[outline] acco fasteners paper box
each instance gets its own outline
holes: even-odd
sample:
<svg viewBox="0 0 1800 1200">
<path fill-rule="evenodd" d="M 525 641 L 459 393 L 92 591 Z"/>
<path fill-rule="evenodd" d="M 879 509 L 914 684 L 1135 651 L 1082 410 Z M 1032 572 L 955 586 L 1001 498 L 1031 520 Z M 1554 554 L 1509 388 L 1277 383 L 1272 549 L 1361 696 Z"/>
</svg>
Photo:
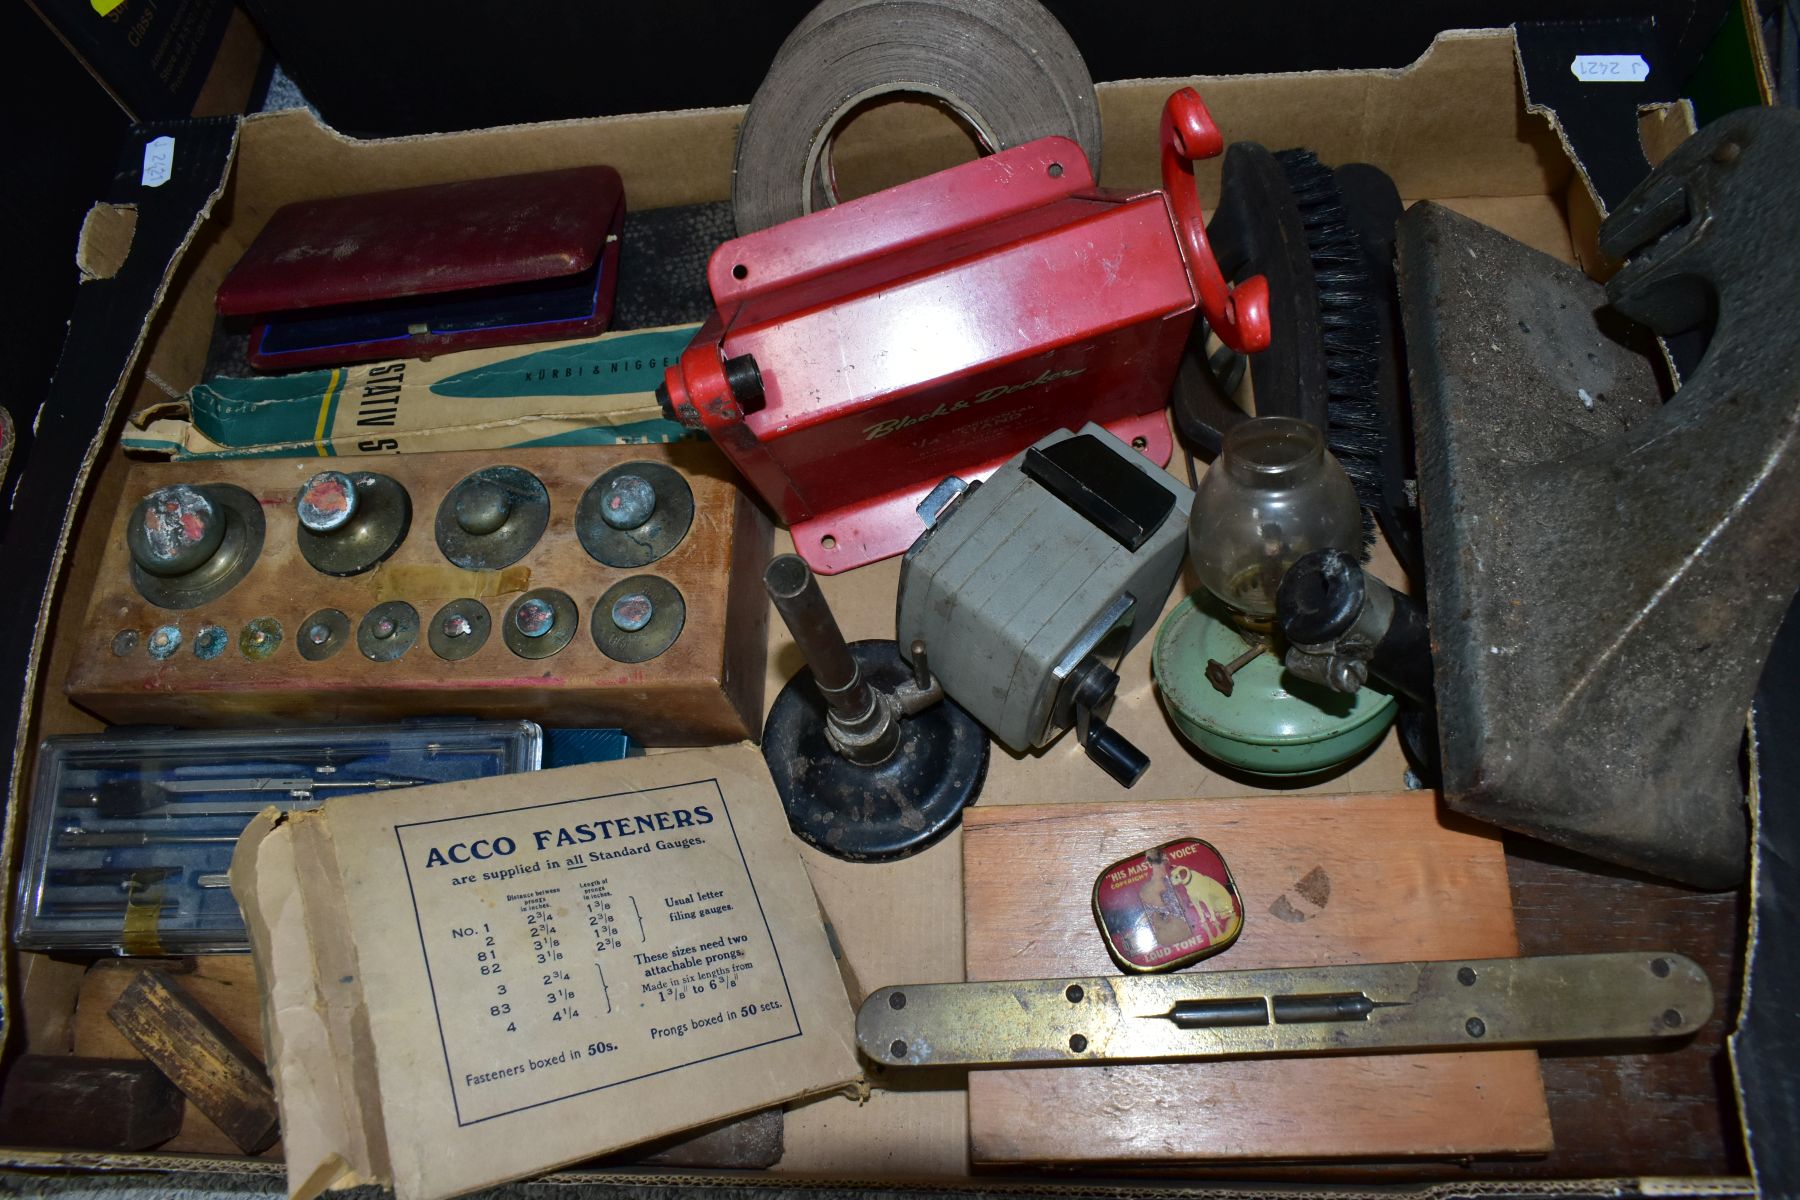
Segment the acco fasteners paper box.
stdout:
<svg viewBox="0 0 1800 1200">
<path fill-rule="evenodd" d="M 347 797 L 305 814 L 264 813 L 243 836 L 230 876 L 256 953 L 270 1068 L 280 1100 L 290 1195 L 311 1196 L 328 1187 L 389 1182 L 402 1200 L 430 1200 L 513 1179 L 750 1111 L 855 1084 L 853 1017 L 811 887 L 759 752 L 747 745 L 410 791 L 403 796 Z"/>
</svg>

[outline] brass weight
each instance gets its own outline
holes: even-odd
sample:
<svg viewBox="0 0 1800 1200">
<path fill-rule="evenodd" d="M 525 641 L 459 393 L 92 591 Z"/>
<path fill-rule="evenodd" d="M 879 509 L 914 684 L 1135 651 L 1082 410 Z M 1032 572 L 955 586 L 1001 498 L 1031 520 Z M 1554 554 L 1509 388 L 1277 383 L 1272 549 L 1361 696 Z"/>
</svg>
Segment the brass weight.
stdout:
<svg viewBox="0 0 1800 1200">
<path fill-rule="evenodd" d="M 296 494 L 297 544 L 306 561 L 323 574 L 341 577 L 355 576 L 373 568 L 397 551 L 410 528 L 411 502 L 405 488 L 389 476 L 371 472 L 348 473 L 329 469 L 314 475 Z"/>
<path fill-rule="evenodd" d="M 598 649 L 609 658 L 622 663 L 640 663 L 656 658 L 674 644 L 685 624 L 685 602 L 679 590 L 666 580 L 654 575 L 638 575 L 618 582 L 602 594 L 595 607 L 591 623 L 592 635 Z"/>
<path fill-rule="evenodd" d="M 474 472 L 457 482 L 440 505 L 436 517 L 436 540 L 444 556 L 455 565 L 473 570 L 494 570 L 508 566 L 525 556 L 541 538 L 549 519 L 549 494 L 544 485 L 533 473 L 514 466 L 493 466 Z"/>
<path fill-rule="evenodd" d="M 260 554 L 266 527 L 260 504 L 248 491 L 230 484 L 191 485 L 183 483 L 157 488 L 137 504 L 127 521 L 126 538 L 132 583 L 143 598 L 162 609 L 188 610 L 221 597 L 246 576 Z"/>
<path fill-rule="evenodd" d="M 565 592 L 552 588 L 539 588 L 523 593 L 507 609 L 502 622 L 502 640 L 516 656 L 527 659 L 548 658 L 566 647 L 572 639 L 579 621 L 578 610 L 572 598 Z"/>
<path fill-rule="evenodd" d="M 577 508 L 575 526 L 579 541 L 590 556 L 605 566 L 622 569 L 642 568 L 662 558 L 685 538 L 694 517 L 693 493 L 681 473 L 665 464 L 639 460 L 622 464 L 605 472 L 584 492 Z"/>
</svg>

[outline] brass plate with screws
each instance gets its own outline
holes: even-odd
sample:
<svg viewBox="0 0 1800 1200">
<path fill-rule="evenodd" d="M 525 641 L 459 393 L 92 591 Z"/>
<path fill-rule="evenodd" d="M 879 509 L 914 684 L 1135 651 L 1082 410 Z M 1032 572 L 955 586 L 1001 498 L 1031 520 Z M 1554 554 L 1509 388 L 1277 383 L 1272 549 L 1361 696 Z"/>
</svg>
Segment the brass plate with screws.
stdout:
<svg viewBox="0 0 1800 1200">
<path fill-rule="evenodd" d="M 389 601 L 378 605 L 365 615 L 357 629 L 357 646 L 369 660 L 381 662 L 396 660 L 409 651 L 417 641 L 419 630 L 418 610 L 404 601 Z"/>
<path fill-rule="evenodd" d="M 405 488 L 386 474 L 328 471 L 317 474 L 296 494 L 297 546 L 308 563 L 323 574 L 345 578 L 367 572 L 392 555 L 402 543 L 410 527 L 411 503 Z"/>
<path fill-rule="evenodd" d="M 508 608 L 502 620 L 502 639 L 514 654 L 526 659 L 540 659 L 552 656 L 567 646 L 575 634 L 579 621 L 578 609 L 571 597 L 558 589 L 541 588 L 522 593 Z"/>
<path fill-rule="evenodd" d="M 437 544 L 447 560 L 465 569 L 494 570 L 513 564 L 531 550 L 546 529 L 549 517 L 549 496 L 544 484 L 533 473 L 514 466 L 493 466 L 469 474 L 452 488 L 438 508 L 435 526 Z"/>
<path fill-rule="evenodd" d="M 427 631 L 428 643 L 433 652 L 446 661 L 456 661 L 470 657 L 484 645 L 491 631 L 491 616 L 484 602 L 471 598 L 459 598 L 446 604 L 432 617 Z"/>
<path fill-rule="evenodd" d="M 323 661 L 337 653 L 350 638 L 351 628 L 347 615 L 338 609 L 321 609 L 308 616 L 297 627 L 296 646 L 302 658 L 308 661 Z"/>
<path fill-rule="evenodd" d="M 1708 1021 L 1715 1005 L 1712 987 L 1700 966 L 1678 953 L 1646 952 L 1353 965 L 985 983 L 927 984 L 881 988 L 866 999 L 857 1016 L 857 1040 L 865 1056 L 890 1066 L 1017 1066 L 1024 1063 L 1131 1062 L 1339 1053 L 1462 1050 L 1575 1042 L 1645 1042 L 1690 1036 Z"/>
<path fill-rule="evenodd" d="M 259 662 L 268 660 L 279 647 L 283 639 L 283 627 L 277 619 L 265 616 L 252 619 L 240 633 L 238 641 L 239 650 L 247 660 Z"/>
<path fill-rule="evenodd" d="M 685 602 L 679 590 L 666 580 L 654 575 L 638 575 L 613 584 L 599 599 L 592 615 L 592 634 L 597 648 L 609 658 L 622 663 L 640 663 L 656 658 L 671 647 L 680 635 L 685 623 Z"/>
<path fill-rule="evenodd" d="M 583 494 L 577 508 L 575 527 L 580 542 L 589 555 L 603 565 L 621 569 L 634 569 L 649 565 L 673 550 L 686 536 L 695 514 L 692 491 L 680 472 L 664 463 L 640 461 L 618 465 L 601 475 Z"/>
<path fill-rule="evenodd" d="M 261 506 L 252 494 L 236 485 L 217 483 L 205 485 L 180 484 L 157 489 L 132 509 L 126 532 L 133 586 L 150 603 L 166 610 L 187 610 L 220 598 L 245 577 L 261 553 L 266 527 Z"/>
</svg>

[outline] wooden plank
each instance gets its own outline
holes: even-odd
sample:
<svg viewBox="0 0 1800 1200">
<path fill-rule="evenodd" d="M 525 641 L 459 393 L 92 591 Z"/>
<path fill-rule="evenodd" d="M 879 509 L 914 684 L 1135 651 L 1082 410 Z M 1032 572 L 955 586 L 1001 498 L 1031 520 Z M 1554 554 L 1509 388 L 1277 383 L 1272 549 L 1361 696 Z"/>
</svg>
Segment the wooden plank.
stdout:
<svg viewBox="0 0 1800 1200">
<path fill-rule="evenodd" d="M 6 1144 L 108 1151 L 145 1150 L 170 1140 L 180 1129 L 184 1104 L 182 1095 L 161 1071 L 140 1060 L 94 1059 L 62 1055 L 26 1055 L 17 1060 L 8 1071 L 0 1101 L 0 1134 Z"/>
<path fill-rule="evenodd" d="M 71 700 L 113 722 L 256 727 L 274 719 L 326 723 L 440 714 L 532 719 L 560 725 L 618 726 L 648 745 L 708 745 L 756 738 L 760 729 L 767 611 L 761 576 L 772 536 L 768 519 L 740 487 L 717 449 L 702 443 L 396 455 L 367 464 L 401 483 L 413 505 L 409 531 L 390 559 L 365 574 L 340 579 L 317 572 L 299 553 L 294 501 L 298 488 L 322 466 L 318 459 L 259 459 L 134 465 L 107 527 L 106 548 L 66 684 Z M 123 528 L 144 494 L 176 482 L 235 484 L 259 500 L 267 525 L 261 553 L 246 577 L 222 597 L 184 613 L 161 609 L 143 599 L 131 582 Z M 610 467 L 636 461 L 664 462 L 680 471 L 694 494 L 694 519 L 687 535 L 662 558 L 641 569 L 608 569 L 586 554 L 575 531 L 576 508 L 586 488 Z M 467 473 L 500 463 L 528 469 L 542 480 L 550 496 L 549 526 L 520 562 L 499 572 L 464 572 L 443 558 L 433 533 L 439 503 Z M 354 645 L 355 626 L 380 600 L 405 600 L 427 624 L 443 604 L 466 595 L 482 598 L 494 624 L 484 645 L 462 661 L 446 662 L 429 649 L 426 633 L 397 661 L 371 662 Z M 666 579 L 682 594 L 686 618 L 674 645 L 648 661 L 627 665 L 602 654 L 591 635 L 595 604 L 611 585 L 640 574 Z M 522 660 L 505 646 L 499 625 L 517 593 L 540 586 L 561 589 L 574 600 L 580 622 L 569 645 L 544 660 Z M 295 648 L 305 618 L 322 608 L 337 608 L 349 617 L 353 640 L 324 661 L 306 661 Z M 283 641 L 265 661 L 251 661 L 238 648 L 239 633 L 256 618 L 275 618 Z M 166 660 L 153 660 L 146 649 L 152 631 L 168 623 L 180 628 L 184 644 Z M 192 651 L 202 624 L 225 628 L 230 642 L 219 656 L 203 661 Z M 140 644 L 122 657 L 112 651 L 114 636 L 135 629 Z"/>
<path fill-rule="evenodd" d="M 173 985 L 163 971 L 139 971 L 108 1011 L 119 1030 L 245 1153 L 255 1153 L 269 1147 L 279 1135 L 279 1111 L 272 1087 L 262 1065 L 215 1017 Z"/>
<path fill-rule="evenodd" d="M 1225 855 L 1246 904 L 1246 928 L 1233 949 L 1193 969 L 1512 955 L 1518 950 L 1501 842 L 1483 827 L 1440 815 L 1431 792 L 1384 795 L 981 807 L 964 815 L 965 967 L 971 980 L 1114 973 L 1089 907 L 1093 880 L 1103 868 L 1137 850 L 1185 835 L 1205 838 Z M 1006 1071 L 971 1071 L 969 1081 L 971 1159 L 976 1165 L 1113 1163 L 1137 1166 L 1279 1159 L 1357 1159 L 1545 1153 L 1552 1145 L 1549 1118 L 1535 1051 L 1504 1051 Z"/>
<path fill-rule="evenodd" d="M 141 1051 L 109 1019 L 108 1012 L 137 974 L 149 968 L 170 974 L 173 984 L 204 1009 L 258 1060 L 265 1059 L 259 1002 L 253 960 L 248 954 L 202 956 L 183 960 L 108 959 L 95 963 L 84 978 L 72 1024 L 75 1053 L 123 1059 L 142 1059 Z M 626 1162 L 689 1168 L 762 1168 L 779 1161 L 783 1152 L 784 1114 L 775 1108 L 604 1160 L 611 1166 Z M 194 1105 L 186 1105 L 179 1131 L 163 1149 L 173 1152 L 234 1155 L 242 1153 L 230 1137 Z M 262 1152 L 262 1157 L 280 1157 L 278 1145 Z"/>
<path fill-rule="evenodd" d="M 1562 1049 L 1540 1056 L 1557 1145 L 1551 1156 L 1539 1162 L 1495 1164 L 1495 1173 L 1562 1179 L 1643 1174 L 1699 1177 L 1749 1174 L 1726 1044 L 1740 1006 L 1744 944 L 1747 932 L 1747 891 L 1705 893 L 1619 869 L 1516 835 L 1507 835 L 1508 863 L 1522 953 L 1585 953 L 1664 947 L 1689 955 L 1704 968 L 1718 997 L 1712 1019 L 1689 1041 L 1633 1053 L 1588 1054 Z"/>
<path fill-rule="evenodd" d="M 209 955 L 185 960 L 101 959 L 84 975 L 72 1022 L 72 1043 L 75 1054 L 99 1057 L 141 1059 L 142 1053 L 111 1021 L 107 1013 L 139 970 L 153 969 L 171 972 L 184 992 L 202 1006 L 258 1059 L 265 1057 L 253 960 L 249 955 Z M 187 1104 L 179 1131 L 164 1149 L 174 1152 L 225 1155 L 242 1153 L 231 1138 L 194 1105 Z M 279 1143 L 261 1153 L 263 1157 L 279 1158 Z"/>
<path fill-rule="evenodd" d="M 1726 1043 L 1740 1005 L 1747 892 L 1705 893 L 1617 869 L 1510 833 L 1504 837 L 1521 954 L 1608 952 L 1667 946 L 1697 960 L 1714 984 L 1718 998 L 1713 1017 L 1691 1040 L 1638 1051 L 1586 1054 L 1573 1047 L 1540 1053 L 1540 1063 L 1555 1139 L 1555 1147 L 1543 1157 L 1481 1162 L 1480 1177 L 1558 1180 L 1653 1175 L 1695 1178 L 1749 1175 Z M 1422 1182 L 1473 1178 L 1467 1162 L 1416 1161 L 1212 1171 L 1215 1176 L 1251 1175 L 1259 1179 Z"/>
<path fill-rule="evenodd" d="M 175 976 L 178 988 L 203 1008 L 257 1059 L 265 1057 L 253 959 L 247 954 L 223 954 L 184 959 L 102 959 L 92 965 L 83 979 L 73 1021 L 73 1047 L 76 1055 L 129 1058 L 142 1057 L 134 1045 L 111 1021 L 107 1012 L 142 970 L 156 970 Z"/>
<path fill-rule="evenodd" d="M 601 1161 L 597 1165 L 651 1165 L 664 1167 L 761 1169 L 773 1166 L 782 1157 L 784 1142 L 784 1111 L 779 1108 L 772 1108 L 677 1137 L 658 1141 Z"/>
</svg>

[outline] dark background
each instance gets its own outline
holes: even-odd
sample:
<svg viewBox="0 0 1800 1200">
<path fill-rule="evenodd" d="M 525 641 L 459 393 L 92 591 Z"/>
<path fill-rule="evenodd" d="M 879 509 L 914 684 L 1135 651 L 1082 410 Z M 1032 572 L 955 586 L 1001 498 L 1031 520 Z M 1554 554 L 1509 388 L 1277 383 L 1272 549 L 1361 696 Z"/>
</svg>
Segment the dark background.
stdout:
<svg viewBox="0 0 1800 1200">
<path fill-rule="evenodd" d="M 398 135 L 563 117 L 742 104 L 750 99 L 784 37 L 814 0 L 687 0 L 629 5 L 522 0 L 502 6 L 438 6 L 413 1 L 373 4 L 360 0 L 245 0 L 287 71 L 333 124 L 347 132 Z M 1651 15 L 1677 78 L 1686 78 L 1725 16 L 1728 0 L 1400 0 L 1395 3 L 1282 0 L 1227 4 L 1172 0 L 1045 0 L 1080 48 L 1095 80 L 1401 66 L 1415 60 L 1439 30 L 1504 26 L 1525 20 Z"/>
<path fill-rule="evenodd" d="M 9 162 L 5 186 L 0 188 L 0 295 L 0 401 L 12 415 L 20 438 L 13 464 L 14 474 L 28 449 L 32 419 L 45 394 L 60 348 L 77 281 L 74 251 L 83 216 L 108 183 L 119 143 L 129 123 L 123 112 L 26 3 L 0 1 L 0 78 L 5 78 L 4 137 Z M 0 502 L 0 537 L 5 533 L 7 504 Z"/>
</svg>

